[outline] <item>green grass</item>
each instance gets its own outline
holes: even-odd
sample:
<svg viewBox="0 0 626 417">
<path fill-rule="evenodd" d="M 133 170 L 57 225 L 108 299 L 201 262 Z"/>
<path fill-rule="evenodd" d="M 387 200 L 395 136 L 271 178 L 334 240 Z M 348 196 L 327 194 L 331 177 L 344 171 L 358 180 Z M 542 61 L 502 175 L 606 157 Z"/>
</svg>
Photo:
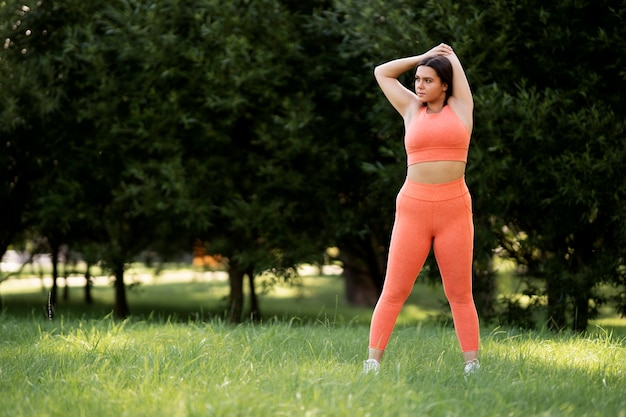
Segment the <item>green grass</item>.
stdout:
<svg viewBox="0 0 626 417">
<path fill-rule="evenodd" d="M 380 375 L 361 375 L 368 327 L 359 325 L 336 325 L 332 323 L 302 324 L 296 320 L 232 326 L 218 320 L 199 322 L 86 320 L 82 319 L 46 322 L 36 318 L 14 318 L 5 314 L 1 317 L 0 356 L 0 415 L 12 416 L 419 416 L 624 416 L 626 411 L 625 341 L 608 334 L 586 337 L 496 329 L 483 333 L 482 370 L 467 380 L 462 376 L 462 365 L 454 333 L 451 329 L 433 324 L 399 327 L 393 336 Z"/>
<path fill-rule="evenodd" d="M 132 315 L 145 318 L 149 316 L 164 319 L 174 316 L 185 321 L 192 319 L 207 319 L 224 316 L 229 288 L 227 280 L 216 278 L 197 277 L 193 271 L 180 270 L 178 274 L 179 279 L 167 279 L 167 275 L 127 289 L 127 297 Z M 344 302 L 345 289 L 342 279 L 336 276 L 303 276 L 293 284 L 280 283 L 259 297 L 262 314 L 267 319 L 279 318 L 287 320 L 297 317 L 305 321 L 322 321 L 330 317 L 336 323 L 344 324 L 348 322 L 368 324 L 373 310 L 368 307 L 351 307 Z M 96 304 L 90 306 L 84 304 L 83 287 L 69 287 L 69 300 L 62 300 L 63 280 L 59 280 L 59 294 L 57 313 L 72 317 L 89 318 L 101 318 L 112 312 L 114 292 L 110 285 L 96 285 L 91 291 Z M 14 288 L 6 284 L 0 286 L 0 292 L 5 310 L 12 316 L 21 317 L 43 316 L 48 293 L 36 280 L 36 285 L 28 287 L 18 286 Z M 447 312 L 442 287 L 433 287 L 420 283 L 409 299 L 399 319 L 399 324 L 412 324 L 419 320 L 439 317 Z"/>
<path fill-rule="evenodd" d="M 81 303 L 81 288 L 71 288 L 70 302 L 60 302 L 55 320 L 43 319 L 44 292 L 39 288 L 15 290 L 2 289 L 5 312 L 0 315 L 0 416 L 93 416 L 347 416 L 626 416 L 626 339 L 620 322 L 613 328 L 596 327 L 585 336 L 482 326 L 481 372 L 465 380 L 461 356 L 453 329 L 441 322 L 443 296 L 439 289 L 419 285 L 408 301 L 393 335 L 379 376 L 361 374 L 362 361 L 365 357 L 371 309 L 345 306 L 341 280 L 333 277 L 308 277 L 298 287 L 281 285 L 261 298 L 265 321 L 261 324 L 229 325 L 220 319 L 228 284 L 218 280 L 199 280 L 182 283 L 162 281 L 129 290 L 129 303 L 134 316 L 124 322 L 111 319 L 112 288 L 94 287 L 96 306 L 86 307 Z"/>
</svg>

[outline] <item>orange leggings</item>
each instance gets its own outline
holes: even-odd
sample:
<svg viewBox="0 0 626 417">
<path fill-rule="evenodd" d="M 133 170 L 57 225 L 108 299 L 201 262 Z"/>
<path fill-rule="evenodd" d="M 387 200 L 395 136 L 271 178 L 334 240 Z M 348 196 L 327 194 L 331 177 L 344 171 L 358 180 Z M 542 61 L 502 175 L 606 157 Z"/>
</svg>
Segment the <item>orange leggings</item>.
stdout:
<svg viewBox="0 0 626 417">
<path fill-rule="evenodd" d="M 425 184 L 406 180 L 398 195 L 396 203 L 396 215 L 391 237 L 386 275 L 383 290 L 373 313 L 370 331 L 369 347 L 380 350 L 385 350 L 399 314 L 406 300 L 410 294 L 432 246 L 441 274 L 444 291 L 451 308 L 456 333 L 463 352 L 475 351 L 479 349 L 479 321 L 472 294 L 472 267 L 474 230 L 472 216 L 471 197 L 463 177 L 452 182 L 441 184 Z"/>
</svg>

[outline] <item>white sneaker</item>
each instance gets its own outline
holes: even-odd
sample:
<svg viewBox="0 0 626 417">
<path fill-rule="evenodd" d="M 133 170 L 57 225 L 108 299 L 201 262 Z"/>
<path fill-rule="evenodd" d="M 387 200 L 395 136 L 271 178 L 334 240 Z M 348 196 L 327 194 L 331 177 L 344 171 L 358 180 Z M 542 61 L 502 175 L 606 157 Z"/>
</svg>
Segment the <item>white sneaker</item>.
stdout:
<svg viewBox="0 0 626 417">
<path fill-rule="evenodd" d="M 476 372 L 480 369 L 480 364 L 477 358 L 473 360 L 465 362 L 464 372 L 465 376 L 468 376 L 475 373 Z"/>
<path fill-rule="evenodd" d="M 373 359 L 369 359 L 363 362 L 363 370 L 364 374 L 370 374 L 368 373 L 378 374 L 380 368 L 380 364 L 377 360 Z"/>
</svg>

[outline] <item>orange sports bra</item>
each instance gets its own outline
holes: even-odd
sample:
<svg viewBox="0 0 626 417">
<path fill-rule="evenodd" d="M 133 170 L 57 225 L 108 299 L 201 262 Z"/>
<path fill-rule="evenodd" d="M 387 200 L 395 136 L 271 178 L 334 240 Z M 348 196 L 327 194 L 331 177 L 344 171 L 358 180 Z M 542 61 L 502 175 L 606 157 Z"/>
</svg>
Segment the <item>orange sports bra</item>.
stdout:
<svg viewBox="0 0 626 417">
<path fill-rule="evenodd" d="M 440 113 L 428 114 L 426 105 L 419 109 L 418 114 L 414 117 L 405 134 L 405 147 L 407 154 L 407 164 L 410 165 L 421 162 L 436 161 L 458 161 L 467 162 L 470 137 L 470 132 L 449 105 L 445 105 Z"/>
</svg>

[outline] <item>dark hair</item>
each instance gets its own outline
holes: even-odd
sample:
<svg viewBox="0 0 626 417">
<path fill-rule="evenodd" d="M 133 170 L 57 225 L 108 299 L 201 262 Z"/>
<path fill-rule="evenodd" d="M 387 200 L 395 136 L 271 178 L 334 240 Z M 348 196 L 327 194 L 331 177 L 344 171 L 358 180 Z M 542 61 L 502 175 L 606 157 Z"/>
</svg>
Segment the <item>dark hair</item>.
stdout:
<svg viewBox="0 0 626 417">
<path fill-rule="evenodd" d="M 453 71 L 452 66 L 449 60 L 444 56 L 435 56 L 433 57 L 427 58 L 418 64 L 416 68 L 420 66 L 427 66 L 435 70 L 436 74 L 438 75 L 441 80 L 441 82 L 447 84 L 446 96 L 444 101 L 444 105 L 447 104 L 448 98 L 452 95 L 453 89 Z"/>
</svg>

